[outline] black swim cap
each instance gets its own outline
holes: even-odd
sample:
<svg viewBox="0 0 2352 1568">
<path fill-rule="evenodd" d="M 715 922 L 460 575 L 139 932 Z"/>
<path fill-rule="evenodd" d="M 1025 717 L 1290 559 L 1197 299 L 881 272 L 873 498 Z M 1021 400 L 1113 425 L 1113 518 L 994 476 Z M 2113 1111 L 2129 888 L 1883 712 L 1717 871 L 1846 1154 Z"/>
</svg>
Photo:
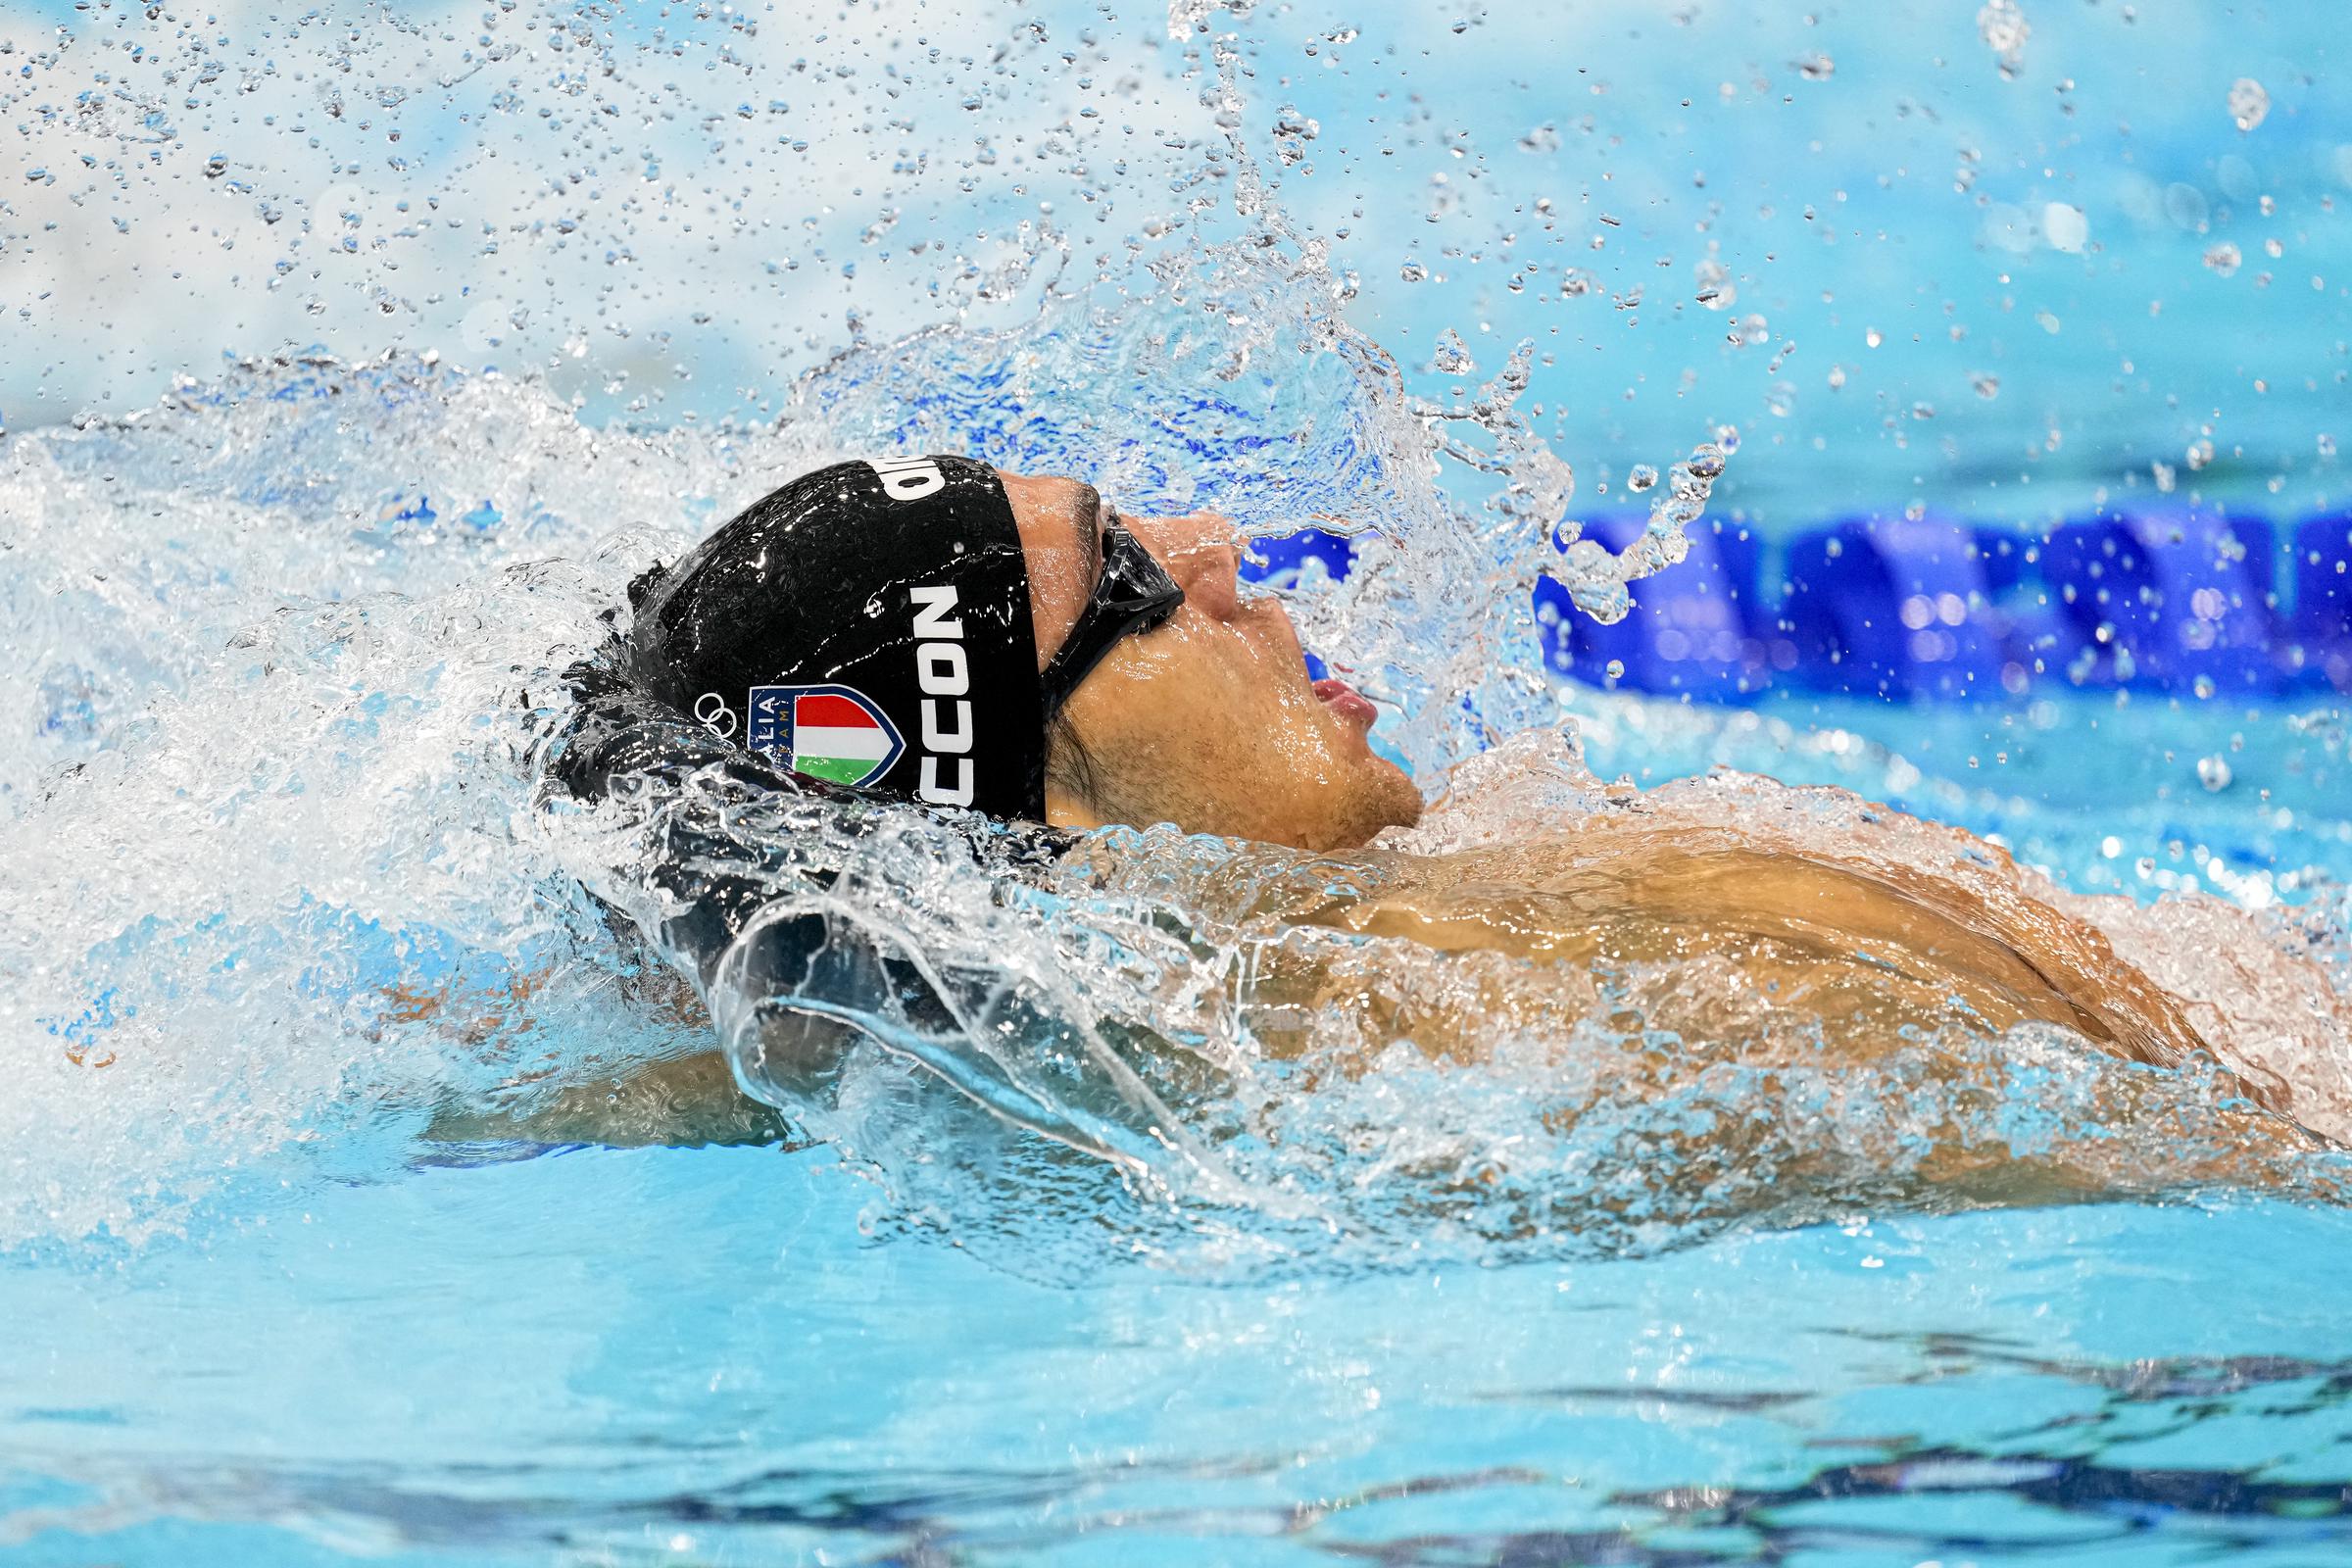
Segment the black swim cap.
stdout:
<svg viewBox="0 0 2352 1568">
<path fill-rule="evenodd" d="M 994 468 L 953 455 L 840 464 L 800 477 L 740 513 L 650 585 L 638 606 L 633 640 L 643 673 L 675 705 L 717 734 L 813 779 L 918 802 L 968 808 L 998 816 L 1043 819 L 1047 710 L 1037 665 L 1025 557 L 1011 506 Z"/>
</svg>

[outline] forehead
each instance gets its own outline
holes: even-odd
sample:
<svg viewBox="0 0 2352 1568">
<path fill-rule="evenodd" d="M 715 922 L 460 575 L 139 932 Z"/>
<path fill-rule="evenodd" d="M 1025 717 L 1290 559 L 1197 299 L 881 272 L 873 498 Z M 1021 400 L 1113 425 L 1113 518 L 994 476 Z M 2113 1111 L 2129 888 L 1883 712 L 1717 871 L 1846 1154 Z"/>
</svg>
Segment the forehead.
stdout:
<svg viewBox="0 0 2352 1568">
<path fill-rule="evenodd" d="M 999 468 L 998 473 L 1017 511 L 1025 508 L 1065 513 L 1093 512 L 1100 507 L 1100 495 L 1094 486 L 1074 477 L 1053 474 L 1024 474 Z"/>
<path fill-rule="evenodd" d="M 1060 646 L 1085 604 L 1099 569 L 1101 499 L 1093 486 L 1064 475 L 1022 475 L 999 470 L 1012 510 L 1026 559 L 1034 627 L 1042 667 L 1048 656 Z"/>
<path fill-rule="evenodd" d="M 1041 551 L 1076 550 L 1090 555 L 1096 549 L 1104 508 L 1098 491 L 1089 483 L 1062 475 L 1026 475 L 999 470 L 1026 549 L 1034 555 Z"/>
</svg>

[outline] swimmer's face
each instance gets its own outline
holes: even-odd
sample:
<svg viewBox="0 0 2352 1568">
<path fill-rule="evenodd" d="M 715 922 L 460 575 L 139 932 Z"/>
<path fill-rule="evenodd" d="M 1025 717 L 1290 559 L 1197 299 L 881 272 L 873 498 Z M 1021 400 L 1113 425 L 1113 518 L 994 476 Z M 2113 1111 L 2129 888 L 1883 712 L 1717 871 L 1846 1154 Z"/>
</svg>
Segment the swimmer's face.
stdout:
<svg viewBox="0 0 2352 1568">
<path fill-rule="evenodd" d="M 1048 818 L 1064 826 L 1172 822 L 1186 830 L 1319 850 L 1359 846 L 1384 827 L 1415 822 L 1423 803 L 1407 776 L 1368 747 L 1373 708 L 1337 682 L 1309 683 L 1298 636 L 1278 597 L 1247 589 L 1238 580 L 1239 546 L 1230 524 L 1212 514 L 1154 519 L 1120 514 L 1120 520 L 1185 589 L 1184 605 L 1158 629 L 1121 639 L 1068 700 L 1050 767 Z M 1094 488 L 1063 477 L 1003 475 L 1026 551 L 1040 669 L 1075 625 L 1099 574 L 1099 539 L 1107 514 Z"/>
</svg>

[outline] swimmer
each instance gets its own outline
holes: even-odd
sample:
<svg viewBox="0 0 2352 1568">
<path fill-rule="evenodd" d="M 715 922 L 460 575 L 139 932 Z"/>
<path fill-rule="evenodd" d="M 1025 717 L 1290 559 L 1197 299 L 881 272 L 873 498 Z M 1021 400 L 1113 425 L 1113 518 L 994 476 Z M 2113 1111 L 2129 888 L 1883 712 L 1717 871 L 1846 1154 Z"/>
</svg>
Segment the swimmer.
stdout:
<svg viewBox="0 0 2352 1568">
<path fill-rule="evenodd" d="M 1522 841 L 1430 855 L 1378 844 L 1381 833 L 1414 825 L 1425 804 L 1409 778 L 1369 745 L 1376 708 L 1340 679 L 1311 680 L 1282 600 L 1240 582 L 1241 542 L 1217 515 L 1130 516 L 1077 478 L 1017 474 L 947 456 L 842 464 L 800 478 L 747 509 L 675 564 L 635 587 L 625 658 L 635 680 L 680 720 L 650 745 L 628 721 L 587 722 L 558 771 L 580 793 L 674 750 L 682 766 L 754 758 L 798 775 L 792 787 L 844 790 L 1071 830 L 1171 823 L 1187 832 L 1314 852 L 1347 873 L 1270 880 L 1244 923 L 1404 938 L 1437 950 L 1624 973 L 1651 959 L 1718 962 L 1721 990 L 1679 985 L 1645 998 L 1637 1027 L 1737 1042 L 1758 1007 L 1806 1012 L 1812 1061 L 1866 1061 L 1892 1042 L 1961 1025 L 1991 1036 L 2021 1025 L 2054 1025 L 2123 1058 L 2165 1065 L 2215 1048 L 2173 997 L 1992 846 L 1946 829 L 1949 859 L 1934 870 L 1854 845 L 1806 849 L 1698 784 L 1624 791 L 1571 821 L 1530 821 Z M 563 1094 L 508 1135 L 635 1141 L 773 1136 L 774 1119 L 738 1093 L 715 1053 Z M 1250 977 L 1251 1001 L 1271 1009 L 1388 1008 L 1395 1033 L 1436 1054 L 1478 1050 L 1485 1020 L 1475 1001 L 1394 997 L 1312 947 Z M 2352 1123 L 2345 1085 L 2289 1085 L 2250 1052 L 2225 1057 L 2244 1084 L 2248 1137 L 2267 1145 L 2313 1143 L 2283 1112 L 2339 1137 Z M 1955 1183 L 1982 1178 L 1999 1152 L 1974 1152 L 1949 1167 Z M 450 1136 L 490 1136 L 492 1120 L 465 1120 Z M 1080 838 L 1072 856 L 1111 856 L 1103 840 Z"/>
</svg>

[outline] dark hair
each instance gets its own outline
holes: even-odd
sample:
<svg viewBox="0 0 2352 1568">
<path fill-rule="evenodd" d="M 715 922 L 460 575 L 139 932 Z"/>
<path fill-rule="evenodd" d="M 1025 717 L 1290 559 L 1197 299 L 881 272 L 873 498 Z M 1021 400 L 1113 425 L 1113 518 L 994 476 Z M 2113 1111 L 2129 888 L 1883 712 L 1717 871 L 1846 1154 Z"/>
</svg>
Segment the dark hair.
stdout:
<svg viewBox="0 0 2352 1568">
<path fill-rule="evenodd" d="M 1047 731 L 1046 779 L 1092 808 L 1100 804 L 1101 774 L 1096 760 L 1065 710 L 1054 715 Z"/>
</svg>

